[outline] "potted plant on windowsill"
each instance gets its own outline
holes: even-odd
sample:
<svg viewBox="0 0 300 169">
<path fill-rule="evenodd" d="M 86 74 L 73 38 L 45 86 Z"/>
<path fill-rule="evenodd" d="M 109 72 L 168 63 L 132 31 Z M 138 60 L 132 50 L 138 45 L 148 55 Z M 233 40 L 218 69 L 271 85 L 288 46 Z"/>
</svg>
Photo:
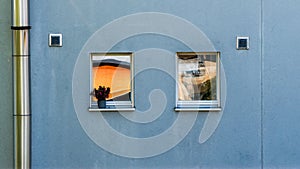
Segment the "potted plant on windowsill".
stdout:
<svg viewBox="0 0 300 169">
<path fill-rule="evenodd" d="M 99 86 L 98 89 L 94 88 L 93 95 L 97 98 L 98 108 L 106 108 L 106 98 L 108 98 L 109 97 L 110 89 L 108 86 L 107 88 L 104 86 Z"/>
</svg>

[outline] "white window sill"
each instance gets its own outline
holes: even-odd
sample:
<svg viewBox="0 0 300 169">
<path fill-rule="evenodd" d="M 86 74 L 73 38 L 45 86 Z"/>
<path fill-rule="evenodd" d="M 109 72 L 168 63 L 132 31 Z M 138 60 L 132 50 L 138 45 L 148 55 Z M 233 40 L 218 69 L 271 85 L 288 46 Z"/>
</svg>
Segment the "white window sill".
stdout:
<svg viewBox="0 0 300 169">
<path fill-rule="evenodd" d="M 188 108 L 184 107 L 176 107 L 174 110 L 177 112 L 219 112 L 223 110 L 219 107 L 211 108 L 200 108 L 186 107 Z"/>
<path fill-rule="evenodd" d="M 101 109 L 97 108 L 89 108 L 89 112 L 130 112 L 135 111 L 135 108 L 105 108 Z"/>
</svg>

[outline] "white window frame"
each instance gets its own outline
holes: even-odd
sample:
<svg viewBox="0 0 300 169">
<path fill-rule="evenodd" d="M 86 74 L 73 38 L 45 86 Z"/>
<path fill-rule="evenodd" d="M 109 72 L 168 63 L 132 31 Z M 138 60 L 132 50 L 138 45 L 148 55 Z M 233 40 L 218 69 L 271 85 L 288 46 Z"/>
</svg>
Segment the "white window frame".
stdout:
<svg viewBox="0 0 300 169">
<path fill-rule="evenodd" d="M 93 101 L 93 97 L 91 94 L 90 99 L 89 111 L 133 111 L 135 110 L 134 103 L 134 79 L 133 81 L 134 73 L 134 60 L 133 53 L 131 52 L 109 52 L 107 53 L 103 52 L 99 52 L 97 53 L 90 53 L 90 91 L 91 93 L 94 89 L 93 84 L 93 63 L 97 61 L 97 56 L 103 57 L 104 56 L 111 56 L 122 57 L 126 56 L 130 57 L 130 85 L 131 91 L 130 95 L 131 101 L 106 101 L 107 108 L 101 109 L 100 110 L 97 106 L 97 102 Z"/>
<path fill-rule="evenodd" d="M 221 95 L 220 89 L 221 91 L 220 80 L 220 52 L 177 52 L 176 55 L 176 83 L 177 81 L 176 90 L 176 104 L 175 111 L 206 111 L 221 111 L 221 102 L 220 97 L 221 99 L 220 93 Z M 178 60 L 179 56 L 186 56 L 188 55 L 216 55 L 216 100 L 190 100 L 192 101 L 184 100 L 179 100 L 178 95 L 179 85 Z"/>
</svg>

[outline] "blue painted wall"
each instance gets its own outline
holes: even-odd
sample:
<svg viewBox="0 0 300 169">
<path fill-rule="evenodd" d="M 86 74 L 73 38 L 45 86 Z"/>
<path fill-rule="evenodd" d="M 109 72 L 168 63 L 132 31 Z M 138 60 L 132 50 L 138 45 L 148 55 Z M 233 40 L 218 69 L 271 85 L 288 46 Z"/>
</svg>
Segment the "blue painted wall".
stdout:
<svg viewBox="0 0 300 169">
<path fill-rule="evenodd" d="M 275 5 L 272 1 L 267 0 L 264 4 L 265 8 L 264 13 L 264 44 L 263 42 L 264 49 L 263 53 L 264 61 L 263 81 L 264 113 L 263 119 L 264 129 L 264 160 L 265 166 L 272 168 L 299 168 L 300 164 L 300 150 L 299 146 L 300 138 L 300 126 L 298 121 L 300 117 L 299 110 L 300 78 L 299 73 L 300 69 L 298 64 L 300 60 L 298 50 L 299 47 L 298 42 L 300 35 L 297 33 L 300 27 L 298 20 L 300 16 L 300 11 L 298 10 L 299 2 L 294 0 L 286 1 L 277 1 Z"/>
<path fill-rule="evenodd" d="M 0 62 L 0 138 L 0 168 L 13 168 L 13 113 L 12 94 L 13 96 L 12 87 L 12 66 L 11 34 L 10 25 L 11 27 L 10 1 L 6 0 L 0 2 Z"/>
<path fill-rule="evenodd" d="M 298 1 L 280 1 L 276 6 L 269 0 L 263 2 L 259 0 L 243 1 L 238 0 L 218 1 L 199 0 L 179 1 L 161 1 L 157 0 L 140 2 L 131 0 L 109 1 L 97 0 L 85 1 L 75 0 L 65 1 L 55 0 L 51 1 L 31 0 L 31 58 L 32 110 L 32 168 L 137 168 L 261 168 L 263 164 L 265 168 L 285 168 L 299 166 L 299 150 L 297 146 L 300 125 L 297 122 L 297 100 L 299 92 L 297 85 L 299 81 L 297 62 L 299 58 L 296 54 L 299 25 L 296 18 L 300 13 L 297 9 Z M 221 59 L 226 77 L 226 84 L 221 87 L 227 93 L 222 117 L 217 128 L 209 139 L 201 145 L 198 140 L 200 132 L 204 125 L 208 113 L 199 113 L 193 126 L 189 132 L 180 143 L 168 151 L 148 158 L 129 158 L 116 155 L 109 152 L 97 145 L 86 133 L 79 120 L 74 101 L 74 73 L 78 65 L 85 65 L 86 59 L 79 63 L 81 50 L 88 47 L 84 46 L 97 30 L 118 18 L 132 14 L 145 12 L 165 13 L 185 19 L 202 31 L 211 42 L 215 49 L 221 52 Z M 149 70 L 136 75 L 136 106 L 139 111 L 146 110 L 150 105 L 147 99 L 140 99 L 147 97 L 155 86 L 164 92 L 167 99 L 166 109 L 157 120 L 148 124 L 137 124 L 127 121 L 117 113 L 103 114 L 105 118 L 112 127 L 126 135 L 139 138 L 154 136 L 162 132 L 175 122 L 178 116 L 189 117 L 194 113 L 177 113 L 173 111 L 175 99 L 175 82 L 171 77 L 159 71 Z M 112 51 L 131 51 L 138 53 L 146 49 L 154 48 L 168 50 L 161 55 L 149 57 L 136 56 L 135 64 L 137 69 L 151 66 L 168 69 L 171 73 L 175 74 L 175 52 L 191 50 L 188 45 L 173 38 L 155 34 L 142 34 L 125 39 L 113 46 Z M 48 33 L 63 33 L 63 48 L 48 48 Z M 239 51 L 235 49 L 235 36 L 250 36 L 250 51 Z M 99 43 L 89 49 L 97 49 L 97 45 L 109 43 L 117 35 L 111 34 L 111 39 L 99 39 Z M 162 26 L 155 21 L 148 20 L 156 27 Z M 89 76 L 88 70 L 84 69 L 81 74 Z M 139 151 L 150 151 L 145 147 L 140 147 Z M 184 28 L 184 26 L 173 24 L 174 28 Z M 103 139 L 111 138 L 103 133 Z M 119 140 L 111 140 L 112 146 Z M 83 97 L 82 103 L 89 102 Z M 123 31 L 121 26 L 116 31 Z M 95 119 L 100 118 L 96 113 Z M 121 149 L 129 148 L 125 145 Z M 162 141 L 162 145 L 167 143 Z"/>
</svg>

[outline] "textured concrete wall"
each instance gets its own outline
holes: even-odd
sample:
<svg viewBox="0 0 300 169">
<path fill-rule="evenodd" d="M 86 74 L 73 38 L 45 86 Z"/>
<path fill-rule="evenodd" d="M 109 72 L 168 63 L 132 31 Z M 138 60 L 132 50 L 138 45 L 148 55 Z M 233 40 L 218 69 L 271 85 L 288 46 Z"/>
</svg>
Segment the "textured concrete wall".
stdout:
<svg viewBox="0 0 300 169">
<path fill-rule="evenodd" d="M 34 168 L 163 168 L 262 168 L 299 168 L 299 111 L 299 56 L 297 52 L 299 47 L 299 4 L 297 0 L 280 1 L 264 0 L 253 0 L 249 1 L 231 0 L 220 1 L 202 0 L 175 1 L 171 0 L 136 1 L 130 0 L 100 1 L 96 0 L 86 1 L 75 0 L 69 1 L 54 0 L 50 2 L 45 0 L 31 0 L 32 45 L 32 112 L 33 126 L 32 163 Z M 223 115 L 216 129 L 205 143 L 198 142 L 200 132 L 206 124 L 205 120 L 211 113 L 199 113 L 188 133 L 182 136 L 181 132 L 184 126 L 179 126 L 170 137 L 184 137 L 183 140 L 167 151 L 154 155 L 149 158 L 138 158 L 120 156 L 136 151 L 139 155 L 159 149 L 149 142 L 149 146 L 131 145 L 125 140 L 132 138 L 142 141 L 152 137 L 158 138 L 182 117 L 187 120 L 185 124 L 189 125 L 190 117 L 195 117 L 193 113 L 174 113 L 175 91 L 175 82 L 171 75 L 175 73 L 175 52 L 192 50 L 188 47 L 199 44 L 197 50 L 205 50 L 202 43 L 206 40 L 196 36 L 180 41 L 179 37 L 188 37 L 191 30 L 178 22 L 170 23 L 162 18 L 131 21 L 120 17 L 133 14 L 153 11 L 183 18 L 203 32 L 217 51 L 221 52 L 222 62 L 226 76 L 226 84 L 223 89 L 227 92 Z M 113 44 L 114 40 L 118 41 L 112 46 L 111 51 L 134 51 L 136 71 L 151 67 L 159 68 L 136 73 L 135 96 L 137 109 L 135 113 L 146 111 L 151 105 L 148 99 L 152 90 L 157 88 L 165 93 L 166 102 L 166 106 L 160 117 L 148 124 L 130 121 L 118 113 L 88 113 L 89 52 L 103 51 L 107 44 Z M 62 33 L 64 41 L 62 48 L 48 48 L 48 33 Z M 250 36 L 250 51 L 236 51 L 235 46 L 235 36 Z M 124 33 L 138 29 L 148 30 L 148 34 L 140 34 L 118 39 Z M 162 139 L 158 145 L 165 146 L 172 143 L 172 140 Z M 124 135 L 118 141 L 108 129 Z M 81 121 L 81 115 L 89 119 L 86 124 Z M 167 34 L 157 34 L 152 30 L 159 30 Z M 162 49 L 152 51 L 152 55 L 147 55 L 147 50 Z M 108 140 L 109 144 L 102 144 L 101 140 Z M 159 101 L 153 101 L 154 105 L 159 105 Z M 181 33 L 177 32 L 178 29 L 183 29 Z M 7 61 L 2 67 L 8 66 Z M 167 70 L 170 74 L 160 71 Z M 83 107 L 83 112 L 77 109 Z M 108 124 L 112 128 L 105 128 Z M 8 89 L 12 86 L 7 84 Z"/>
<path fill-rule="evenodd" d="M 204 0 L 176 1 L 171 0 L 137 1 L 128 0 L 108 1 L 82 1 L 78 0 L 66 1 L 56 0 L 50 1 L 32 0 L 31 5 L 31 19 L 32 27 L 31 34 L 32 66 L 32 104 L 33 168 L 128 168 L 132 169 L 149 168 L 259 168 L 261 164 L 261 40 L 261 5 L 260 0 L 243 1 L 237 0 L 215 1 Z M 174 110 L 176 82 L 172 75 L 175 75 L 175 51 L 190 51 L 191 45 L 196 51 L 213 50 L 205 45 L 206 39 L 198 34 L 191 36 L 191 31 L 195 28 L 201 29 L 207 37 L 216 50 L 221 52 L 222 61 L 226 75 L 226 85 L 223 89 L 227 91 L 226 105 L 223 109 L 223 116 L 217 128 L 206 142 L 199 144 L 199 136 L 206 123 L 207 115 L 217 115 L 217 113 L 176 113 Z M 112 47 L 111 51 L 134 51 L 136 73 L 144 68 L 150 68 L 135 74 L 136 81 L 135 87 L 136 111 L 121 115 L 117 112 L 100 114 L 88 112 L 89 58 L 88 52 L 103 51 L 106 45 L 115 43 L 112 41 L 118 41 Z M 153 121 L 148 123 L 138 123 L 128 120 L 122 116 L 145 112 L 151 105 L 148 98 L 154 89 L 160 89 L 165 95 L 153 94 L 161 100 L 152 101 L 154 107 L 166 99 L 166 106 L 161 115 Z M 171 22 L 163 17 L 155 19 L 148 18 L 132 20 L 124 20 L 120 17 L 138 13 L 154 11 L 184 18 L 187 22 L 180 22 L 180 18 Z M 62 33 L 64 41 L 62 48 L 49 48 L 47 42 L 48 33 Z M 250 36 L 251 46 L 249 51 L 236 51 L 235 46 L 235 36 Z M 156 152 L 162 147 L 170 146 L 174 140 L 169 138 L 181 139 L 183 140 L 167 151 Z M 78 119 L 86 116 L 90 121 L 84 124 Z M 171 126 L 173 133 L 163 137 Z M 141 146 L 144 141 L 149 139 L 149 146 Z M 141 28 L 147 33 L 135 35 Z M 191 126 L 186 134 L 182 132 L 187 126 Z M 135 145 L 128 141 L 141 140 Z M 114 133 L 119 133 L 120 139 L 116 139 Z M 152 50 L 152 55 L 147 55 L 147 50 Z M 140 158 L 150 153 L 152 157 Z M 129 32 L 131 36 L 127 37 L 122 35 Z M 155 139 L 162 139 L 157 142 L 151 142 Z M 159 70 L 168 70 L 168 74 Z M 129 158 L 125 154 L 135 156 Z M 101 29 L 105 24 L 107 29 Z M 166 34 L 154 33 L 160 31 Z M 191 24 L 195 27 L 186 27 Z M 210 121 L 214 124 L 219 121 Z"/>
<path fill-rule="evenodd" d="M 299 44 L 300 36 L 299 34 L 300 26 L 299 22 L 300 14 L 299 8 L 300 2 L 296 0 L 283 1 L 283 0 L 276 1 L 276 5 L 273 0 L 266 0 L 264 3 L 264 28 L 263 32 L 264 42 L 263 44 L 264 48 L 264 63 L 263 80 L 264 114 L 263 118 L 264 132 L 263 140 L 264 144 L 264 160 L 265 168 L 300 168 L 300 145 L 300 125 L 299 121 L 300 117 L 300 106 L 299 102 L 300 98 L 300 69 L 299 62 L 300 64 Z"/>
<path fill-rule="evenodd" d="M 10 31 L 11 22 L 10 5 L 11 1 L 7 0 L 2 0 L 0 3 L 0 135 L 1 139 L 0 144 L 0 168 L 13 168 L 13 121 L 12 114 L 13 116 L 12 103 L 12 72 L 11 39 L 11 29 Z"/>
</svg>

